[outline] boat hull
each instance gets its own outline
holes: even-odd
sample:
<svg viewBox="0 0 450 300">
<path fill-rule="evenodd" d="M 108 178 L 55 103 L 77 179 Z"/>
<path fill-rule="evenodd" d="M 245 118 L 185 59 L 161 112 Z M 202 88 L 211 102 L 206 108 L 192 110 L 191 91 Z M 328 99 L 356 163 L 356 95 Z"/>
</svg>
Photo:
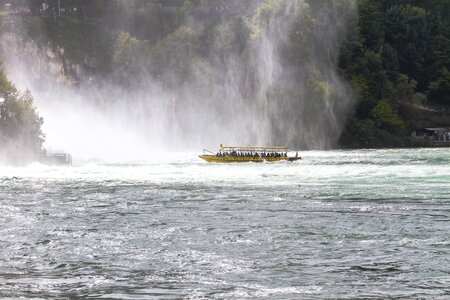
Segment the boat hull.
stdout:
<svg viewBox="0 0 450 300">
<path fill-rule="evenodd" d="M 261 162 L 266 161 L 270 162 L 283 161 L 295 161 L 301 159 L 300 157 L 264 157 L 266 158 L 258 157 L 247 157 L 231 156 L 227 156 L 205 155 L 200 155 L 199 157 L 204 160 L 208 162 L 226 163 L 243 162 Z"/>
</svg>

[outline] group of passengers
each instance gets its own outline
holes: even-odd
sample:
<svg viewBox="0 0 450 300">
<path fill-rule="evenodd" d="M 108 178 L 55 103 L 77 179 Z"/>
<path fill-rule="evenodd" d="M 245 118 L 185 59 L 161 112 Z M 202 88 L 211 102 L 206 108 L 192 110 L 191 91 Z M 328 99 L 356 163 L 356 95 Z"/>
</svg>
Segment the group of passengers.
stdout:
<svg viewBox="0 0 450 300">
<path fill-rule="evenodd" d="M 235 157 L 264 158 L 268 157 L 271 158 L 283 157 L 287 157 L 287 153 L 270 152 L 268 153 L 262 152 L 264 153 L 252 152 L 242 152 L 232 151 L 230 152 L 219 152 L 215 155 L 219 157 L 224 157 L 228 156 Z"/>
</svg>

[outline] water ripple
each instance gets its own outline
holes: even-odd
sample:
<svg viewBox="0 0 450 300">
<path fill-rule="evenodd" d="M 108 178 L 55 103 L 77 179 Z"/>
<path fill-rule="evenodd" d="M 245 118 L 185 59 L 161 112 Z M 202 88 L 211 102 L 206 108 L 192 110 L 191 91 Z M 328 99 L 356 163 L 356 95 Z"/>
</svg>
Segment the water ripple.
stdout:
<svg viewBox="0 0 450 300">
<path fill-rule="evenodd" d="M 25 168 L 0 168 L 0 244 L 0 297 L 12 298 L 159 299 L 222 299 L 239 298 L 284 299 L 422 298 L 445 299 L 450 293 L 450 274 L 448 270 L 450 251 L 448 236 L 450 229 L 450 178 L 449 155 L 445 149 L 399 150 L 307 152 L 303 161 L 292 164 L 241 164 L 219 165 L 202 163 L 190 158 L 183 162 L 130 165 L 94 165 L 63 168 L 32 166 Z"/>
</svg>

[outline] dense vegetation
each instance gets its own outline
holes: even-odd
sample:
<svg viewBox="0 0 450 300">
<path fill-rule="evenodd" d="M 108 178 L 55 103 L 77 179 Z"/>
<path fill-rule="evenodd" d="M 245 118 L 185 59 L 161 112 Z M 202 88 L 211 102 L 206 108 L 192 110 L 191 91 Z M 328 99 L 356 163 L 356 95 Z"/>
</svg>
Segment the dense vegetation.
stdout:
<svg viewBox="0 0 450 300">
<path fill-rule="evenodd" d="M 349 120 L 345 131 L 341 138 L 343 144 L 356 147 L 401 146 L 411 145 L 411 141 L 407 138 L 409 133 L 416 128 L 426 126 L 450 126 L 450 116 L 448 112 L 450 104 L 450 1 L 426 1 L 358 0 L 359 18 L 349 41 L 344 45 L 340 61 L 340 66 L 359 95 L 354 116 Z"/>
<path fill-rule="evenodd" d="M 342 147 L 395 147 L 416 145 L 408 136 L 413 129 L 426 126 L 450 126 L 450 0 L 423 1 L 415 0 L 356 0 L 359 16 L 354 20 L 348 17 L 344 1 L 309 1 L 308 15 L 292 25 L 291 36 L 280 46 L 281 63 L 286 72 L 285 78 L 297 78 L 302 84 L 274 86 L 268 93 L 278 99 L 297 97 L 322 101 L 329 91 L 324 73 L 312 56 L 326 57 L 325 50 L 316 46 L 313 38 L 328 39 L 326 24 L 334 22 L 338 27 L 338 19 L 342 18 L 353 23 L 348 26 L 350 33 L 336 39 L 341 41 L 341 46 L 330 43 L 330 47 L 340 47 L 340 56 L 330 60 L 338 62 L 339 72 L 351 85 L 355 92 L 356 104 L 348 119 L 340 140 Z M 273 1 L 265 1 L 257 7 L 250 7 L 249 2 L 234 0 L 226 1 L 226 10 L 223 1 L 177 0 L 127 0 L 81 0 L 77 1 L 61 0 L 64 6 L 78 5 L 83 12 L 74 16 L 23 16 L 21 24 L 24 34 L 43 45 L 53 44 L 54 49 L 64 49 L 63 53 L 56 51 L 63 61 L 65 74 L 79 81 L 83 79 L 70 67 L 75 64 L 83 66 L 84 71 L 130 88 L 139 83 L 136 79 L 151 76 L 158 79 L 169 88 L 182 85 L 192 79 L 194 74 L 202 74 L 205 85 L 221 82 L 211 70 L 219 69 L 229 63 L 231 56 L 238 58 L 243 66 L 251 68 L 253 62 L 250 53 L 253 38 L 261 27 L 270 23 L 276 12 L 272 8 Z M 225 9 L 223 13 L 207 18 L 202 31 L 187 25 L 186 19 L 210 14 L 218 9 Z M 238 78 L 244 87 L 239 87 L 251 98 L 256 91 L 247 91 L 256 79 Z M 15 3 L 38 9 L 43 1 L 19 0 Z M 331 93 L 333 101 L 344 101 L 342 95 Z M 340 13 L 337 17 L 330 11 L 319 12 L 328 6 L 333 6 L 333 12 Z M 11 25 L 8 19 L 3 18 L 3 29 Z M 300 118 L 305 117 L 295 110 L 282 113 L 292 114 L 298 113 Z M 317 104 L 312 102 L 305 107 L 314 109 Z M 54 7 L 58 1 L 52 0 L 48 4 Z"/>
<path fill-rule="evenodd" d="M 41 130 L 43 119 L 37 113 L 33 103 L 33 99 L 29 91 L 21 92 L 17 90 L 13 83 L 9 81 L 3 71 L 0 70 L 0 163 L 24 164 L 38 159 L 42 151 L 42 144 L 44 140 L 44 136 Z"/>
</svg>

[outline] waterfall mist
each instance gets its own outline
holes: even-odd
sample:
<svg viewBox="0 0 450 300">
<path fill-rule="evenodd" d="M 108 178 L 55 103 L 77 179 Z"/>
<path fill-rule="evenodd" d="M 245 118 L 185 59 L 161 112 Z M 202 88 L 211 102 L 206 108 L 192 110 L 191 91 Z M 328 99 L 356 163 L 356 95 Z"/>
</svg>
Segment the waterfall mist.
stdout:
<svg viewBox="0 0 450 300">
<path fill-rule="evenodd" d="M 340 46 L 346 37 L 347 28 L 356 15 L 354 1 L 312 1 L 278 0 L 256 1 L 206 1 L 198 7 L 183 7 L 185 13 L 177 28 L 158 40 L 149 42 L 124 32 L 119 34 L 112 51 L 109 76 L 97 75 L 78 65 L 70 66 L 77 75 L 76 81 L 60 71 L 69 63 L 62 59 L 65 49 L 38 42 L 22 35 L 23 26 L 17 17 L 12 30 L 1 37 L 3 64 L 10 79 L 21 89 L 30 89 L 40 114 L 44 119 L 43 130 L 46 134 L 46 146 L 50 151 L 69 151 L 76 160 L 103 160 L 110 161 L 148 159 L 148 152 L 211 149 L 216 149 L 220 143 L 234 145 L 282 145 L 303 149 L 327 149 L 336 144 L 353 101 L 351 89 L 338 74 L 337 65 Z M 106 17 L 105 31 L 113 26 L 118 32 L 121 19 Z M 151 30 L 138 23 L 130 25 L 136 33 Z"/>
</svg>

